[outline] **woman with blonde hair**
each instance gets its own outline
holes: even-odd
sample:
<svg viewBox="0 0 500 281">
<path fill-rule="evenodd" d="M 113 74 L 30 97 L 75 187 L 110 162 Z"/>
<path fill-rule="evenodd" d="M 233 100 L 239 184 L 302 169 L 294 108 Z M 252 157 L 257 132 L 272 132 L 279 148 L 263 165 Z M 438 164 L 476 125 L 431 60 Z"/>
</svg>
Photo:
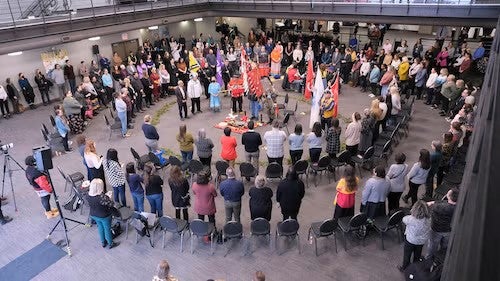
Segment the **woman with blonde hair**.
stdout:
<svg viewBox="0 0 500 281">
<path fill-rule="evenodd" d="M 104 190 L 106 193 L 106 184 L 103 166 L 102 165 L 103 159 L 102 155 L 98 156 L 96 150 L 95 143 L 92 139 L 87 139 L 86 144 L 84 151 L 84 156 L 85 162 L 90 172 L 89 176 L 89 180 L 91 181 L 96 178 L 101 179 L 104 183 Z"/>
<path fill-rule="evenodd" d="M 188 163 L 192 160 L 194 147 L 193 145 L 194 143 L 194 139 L 191 133 L 187 132 L 187 128 L 185 124 L 182 124 L 179 128 L 179 133 L 177 134 L 176 139 L 178 141 L 182 157 L 182 161 L 184 165 L 184 163 Z"/>
<path fill-rule="evenodd" d="M 167 261 L 165 260 L 161 260 L 157 267 L 156 274 L 153 278 L 152 281 L 177 281 L 178 279 L 170 275 L 170 267 Z"/>
<path fill-rule="evenodd" d="M 385 73 L 382 77 L 379 83 L 381 87 L 381 96 L 385 97 L 387 95 L 389 88 L 389 86 L 394 79 L 395 77 L 395 69 L 393 65 L 389 65 L 386 72 Z"/>
<path fill-rule="evenodd" d="M 267 182 L 265 177 L 261 175 L 256 177 L 254 182 L 255 186 L 250 188 L 249 193 L 250 198 L 249 203 L 251 218 L 253 220 L 257 218 L 264 218 L 269 221 L 271 220 L 273 190 L 266 186 Z"/>
<path fill-rule="evenodd" d="M 112 216 L 113 212 L 118 212 L 115 208 L 112 200 L 104 193 L 105 189 L 104 190 L 105 185 L 103 180 L 96 178 L 91 181 L 87 198 L 88 203 L 90 208 L 90 217 L 96 222 L 98 229 L 99 235 L 103 248 L 107 247 L 110 249 L 119 245 L 119 243 L 113 241 L 111 230 L 111 226 Z"/>
<path fill-rule="evenodd" d="M 181 209 L 182 211 L 183 219 L 188 221 L 188 208 L 190 205 L 189 184 L 182 171 L 179 166 L 173 166 L 170 172 L 168 183 L 171 189 L 171 196 L 172 204 L 175 209 L 175 215 L 177 219 L 181 219 Z"/>
<path fill-rule="evenodd" d="M 359 179 L 355 175 L 355 169 L 351 166 L 346 166 L 343 177 L 341 178 L 336 187 L 336 193 L 334 201 L 335 210 L 334 208 L 334 218 L 337 219 L 343 217 L 349 217 L 354 215 L 355 198 L 359 183 Z"/>
</svg>

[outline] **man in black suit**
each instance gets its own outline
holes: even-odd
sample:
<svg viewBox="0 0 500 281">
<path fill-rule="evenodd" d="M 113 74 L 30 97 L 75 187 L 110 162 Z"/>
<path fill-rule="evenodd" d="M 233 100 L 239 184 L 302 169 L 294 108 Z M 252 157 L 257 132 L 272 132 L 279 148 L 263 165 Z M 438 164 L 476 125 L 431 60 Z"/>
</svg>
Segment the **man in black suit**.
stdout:
<svg viewBox="0 0 500 281">
<path fill-rule="evenodd" d="M 187 94 L 186 89 L 182 80 L 178 80 L 178 85 L 175 89 L 175 94 L 177 98 L 177 101 L 179 109 L 179 113 L 181 121 L 188 117 L 187 114 Z M 184 111 L 184 115 L 183 116 L 182 111 Z"/>
</svg>

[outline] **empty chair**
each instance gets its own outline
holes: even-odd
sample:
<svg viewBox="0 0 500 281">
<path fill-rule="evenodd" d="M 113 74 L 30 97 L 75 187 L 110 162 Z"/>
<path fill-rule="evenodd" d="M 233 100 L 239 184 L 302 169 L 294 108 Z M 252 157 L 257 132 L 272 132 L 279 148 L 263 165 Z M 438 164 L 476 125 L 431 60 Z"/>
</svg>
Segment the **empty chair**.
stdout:
<svg viewBox="0 0 500 281">
<path fill-rule="evenodd" d="M 204 165 L 198 160 L 193 159 L 193 160 L 190 161 L 188 165 L 188 171 L 190 175 L 190 182 L 193 183 L 193 177 L 204 169 Z"/>
<path fill-rule="evenodd" d="M 194 251 L 194 247 L 193 240 L 196 235 L 196 238 L 207 236 L 211 237 L 210 238 L 210 246 L 212 256 L 214 253 L 213 247 L 214 243 L 215 227 L 212 223 L 205 222 L 199 219 L 192 220 L 189 226 L 191 237 L 190 241 L 191 247 L 191 253 L 192 255 Z"/>
<path fill-rule="evenodd" d="M 66 192 L 68 184 L 70 186 L 74 184 L 76 187 L 81 186 L 81 184 L 85 179 L 84 175 L 82 173 L 78 172 L 72 173 L 73 174 L 68 174 L 66 175 L 58 166 L 58 169 L 60 173 L 63 177 L 65 179 L 65 183 L 64 192 Z"/>
<path fill-rule="evenodd" d="M 296 220 L 292 219 L 288 219 L 280 223 L 279 221 L 277 224 L 275 240 L 275 246 L 278 253 L 280 256 L 278 241 L 280 237 L 282 237 L 293 238 L 297 240 L 297 246 L 299 251 L 299 255 L 301 253 L 300 242 L 300 237 L 298 233 L 299 228 L 299 224 Z"/>
<path fill-rule="evenodd" d="M 284 103 L 282 104 L 277 104 L 277 108 L 280 110 L 286 109 L 284 110 L 286 110 L 289 100 L 289 95 L 290 94 L 286 93 L 284 99 Z"/>
<path fill-rule="evenodd" d="M 376 164 L 380 164 L 383 162 L 385 167 L 387 164 L 388 159 L 391 149 L 392 140 L 388 140 L 384 145 L 383 147 L 375 151 L 373 157 L 378 158 L 378 163 Z"/>
<path fill-rule="evenodd" d="M 373 221 L 373 226 L 378 233 L 380 234 L 382 250 L 384 250 L 384 234 L 388 232 L 388 231 L 392 229 L 396 229 L 397 233 L 398 241 L 399 244 L 401 241 L 401 236 L 403 235 L 402 230 L 402 220 L 405 215 L 403 211 L 399 210 L 390 216 L 376 217 Z"/>
<path fill-rule="evenodd" d="M 360 213 L 352 217 L 343 217 L 338 219 L 338 225 L 342 232 L 344 243 L 344 247 L 347 252 L 347 240 L 346 235 L 354 232 L 358 232 L 358 237 L 360 237 L 364 247 L 364 244 L 366 233 L 367 216 L 363 213 Z"/>
<path fill-rule="evenodd" d="M 44 131 L 49 138 L 50 139 L 54 139 L 61 138 L 61 137 L 57 130 L 53 130 L 52 132 L 49 131 L 44 123 L 42 123 L 42 127 Z"/>
<path fill-rule="evenodd" d="M 286 130 L 288 136 L 289 135 L 288 124 L 290 116 L 289 114 L 285 114 L 283 121 L 280 123 L 280 127 L 283 128 L 283 126 Z"/>
<path fill-rule="evenodd" d="M 356 155 L 351 157 L 351 161 L 355 163 L 355 167 L 357 166 L 359 171 L 361 179 L 363 177 L 361 167 L 362 169 L 362 166 L 371 161 L 374 153 L 374 149 L 373 146 L 371 147 L 369 147 L 363 156 Z"/>
<path fill-rule="evenodd" d="M 83 183 L 84 179 L 84 177 L 77 186 L 76 182 L 72 180 L 80 177 L 78 176 L 71 177 L 66 175 L 59 166 L 57 168 L 61 175 L 66 181 L 66 185 L 68 184 L 69 183 L 72 189 L 71 188 L 70 196 L 68 197 L 72 198 L 71 194 L 75 193 L 74 197 L 75 196 L 77 196 L 81 203 L 80 212 L 81 215 L 83 212 L 83 205 L 85 204 L 86 200 L 86 192 L 84 192 L 81 188 L 81 183 Z M 76 174 L 78 173 L 73 173 Z"/>
<path fill-rule="evenodd" d="M 337 181 L 336 174 L 337 168 L 343 167 L 348 164 L 348 162 L 351 156 L 349 151 L 345 150 L 339 154 L 336 159 L 331 159 L 330 166 L 332 170 L 332 172 L 334 176 L 334 180 Z"/>
<path fill-rule="evenodd" d="M 130 150 L 136 162 L 136 168 L 137 166 L 139 170 L 143 170 L 144 166 L 147 162 L 151 162 L 151 160 L 148 154 L 147 154 L 140 156 L 139 155 L 136 150 L 131 147 Z"/>
<path fill-rule="evenodd" d="M 112 123 L 111 124 L 106 115 L 104 115 L 105 123 L 109 130 L 109 135 L 108 140 L 110 140 L 113 132 L 118 132 L 121 136 L 122 132 L 121 123 L 116 121 Z"/>
<path fill-rule="evenodd" d="M 266 167 L 265 175 L 267 179 L 280 179 L 280 181 L 283 177 L 283 167 L 279 164 L 275 162 L 271 163 Z"/>
<path fill-rule="evenodd" d="M 289 115 L 289 116 L 293 117 L 295 123 L 297 123 L 296 113 L 298 108 L 298 101 L 296 101 L 295 105 L 294 110 L 285 109 L 283 112 L 285 115 Z"/>
<path fill-rule="evenodd" d="M 309 187 L 308 180 L 308 174 L 309 162 L 305 160 L 300 160 L 296 162 L 294 166 L 296 172 L 299 176 L 301 175 L 305 175 L 306 179 L 305 184 L 306 182 L 306 187 Z"/>
<path fill-rule="evenodd" d="M 327 154 L 319 159 L 318 163 L 310 166 L 310 170 L 314 173 L 314 182 L 316 187 L 317 185 L 317 174 L 320 173 L 321 175 L 325 172 L 329 172 L 329 168 L 331 163 L 331 159 Z M 328 180 L 330 184 L 330 177 L 328 177 Z"/>
<path fill-rule="evenodd" d="M 180 243 L 180 250 L 181 254 L 183 251 L 183 247 L 184 233 L 189 230 L 188 225 L 189 227 L 189 223 L 187 221 L 170 217 L 168 216 L 164 216 L 159 219 L 159 222 L 163 232 L 163 236 L 162 240 L 163 244 L 163 248 L 165 248 L 165 236 L 166 232 L 169 232 L 173 234 L 177 234 L 180 235 L 181 242 Z"/>
<path fill-rule="evenodd" d="M 111 118 L 116 122 L 120 123 L 121 121 L 118 116 L 115 116 L 114 112 L 113 114 L 113 110 L 111 107 L 109 110 Z"/>
<path fill-rule="evenodd" d="M 150 152 L 148 153 L 149 159 L 154 165 L 156 169 L 163 169 L 163 168 L 168 166 L 169 164 L 168 160 L 163 160 L 166 162 L 162 163 L 159 157 L 152 152 Z"/>
<path fill-rule="evenodd" d="M 229 166 L 229 165 L 226 161 L 218 160 L 215 165 L 217 172 L 215 183 L 216 189 L 219 186 L 221 181 L 222 181 L 222 177 L 226 177 L 227 179 L 226 170 Z"/>
<path fill-rule="evenodd" d="M 134 220 L 131 222 L 136 230 L 136 244 L 138 243 L 140 235 L 141 237 L 145 236 L 148 237 L 151 247 L 154 247 L 154 234 L 159 225 L 156 214 L 150 213 L 138 213 L 134 212 L 132 216 Z"/>
<path fill-rule="evenodd" d="M 131 208 L 123 206 L 119 209 L 118 210 L 120 214 L 120 217 L 118 217 L 114 218 L 125 224 L 126 238 L 127 240 L 128 238 L 128 234 L 129 224 L 130 224 L 133 217 L 134 212 Z"/>
<path fill-rule="evenodd" d="M 182 163 L 180 159 L 174 156 L 170 156 L 168 160 L 169 164 L 173 166 L 177 166 L 182 168 Z"/>
<path fill-rule="evenodd" d="M 226 240 L 235 239 L 241 239 L 243 236 L 243 228 L 241 223 L 234 221 L 229 221 L 224 225 L 223 230 L 223 240 L 222 238 L 223 244 L 224 244 Z M 226 252 L 224 256 L 225 256 L 229 253 L 230 249 L 231 248 L 227 247 Z"/>
<path fill-rule="evenodd" d="M 250 236 L 253 237 L 257 237 L 264 236 L 266 237 L 268 241 L 269 247 L 271 247 L 271 242 L 270 225 L 269 221 L 263 218 L 256 218 L 251 222 L 250 229 Z"/>
<path fill-rule="evenodd" d="M 337 253 L 337 246 L 336 231 L 338 227 L 337 221 L 332 219 L 331 219 L 320 222 L 316 222 L 312 223 L 310 228 L 309 231 L 309 237 L 313 239 L 314 239 L 315 251 L 316 256 L 318 256 L 317 243 L 317 239 L 323 237 L 327 237 L 334 236 L 335 242 L 335 249 Z"/>
<path fill-rule="evenodd" d="M 243 177 L 247 179 L 247 181 L 250 181 L 251 178 L 255 177 L 258 173 L 256 168 L 250 163 L 245 162 L 239 165 L 241 166 L 239 167 L 241 176 L 243 179 Z"/>
<path fill-rule="evenodd" d="M 52 126 L 53 126 L 55 132 L 57 130 L 56 125 L 55 119 L 54 116 L 50 115 L 49 114 L 49 118 Z"/>
</svg>

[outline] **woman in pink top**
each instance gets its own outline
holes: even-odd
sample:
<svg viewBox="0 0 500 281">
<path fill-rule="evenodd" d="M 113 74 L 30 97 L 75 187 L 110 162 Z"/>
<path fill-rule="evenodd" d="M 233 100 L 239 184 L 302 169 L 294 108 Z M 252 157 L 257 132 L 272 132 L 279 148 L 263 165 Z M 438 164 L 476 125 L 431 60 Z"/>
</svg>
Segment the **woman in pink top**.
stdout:
<svg viewBox="0 0 500 281">
<path fill-rule="evenodd" d="M 448 62 L 448 58 L 449 56 L 447 47 L 443 47 L 442 51 L 437 54 L 436 60 L 438 64 L 441 68 L 446 67 L 447 67 Z"/>
<path fill-rule="evenodd" d="M 215 218 L 216 208 L 214 199 L 217 195 L 214 185 L 210 181 L 209 176 L 207 171 L 201 171 L 197 176 L 196 182 L 192 186 L 192 190 L 194 195 L 194 209 L 197 214 L 199 219 L 204 220 L 207 214 L 209 222 L 215 224 Z"/>
</svg>

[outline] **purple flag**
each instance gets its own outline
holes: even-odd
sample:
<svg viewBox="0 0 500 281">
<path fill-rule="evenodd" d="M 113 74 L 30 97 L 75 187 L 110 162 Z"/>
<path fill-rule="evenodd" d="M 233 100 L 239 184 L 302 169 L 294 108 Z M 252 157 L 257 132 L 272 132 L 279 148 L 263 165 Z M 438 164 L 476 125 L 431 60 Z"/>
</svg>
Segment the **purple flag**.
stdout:
<svg viewBox="0 0 500 281">
<path fill-rule="evenodd" d="M 219 49 L 217 49 L 217 53 L 216 58 L 217 61 L 216 66 L 216 79 L 219 84 L 223 90 L 224 84 L 224 82 L 222 76 L 222 70 L 223 62 L 221 54 Z"/>
</svg>

